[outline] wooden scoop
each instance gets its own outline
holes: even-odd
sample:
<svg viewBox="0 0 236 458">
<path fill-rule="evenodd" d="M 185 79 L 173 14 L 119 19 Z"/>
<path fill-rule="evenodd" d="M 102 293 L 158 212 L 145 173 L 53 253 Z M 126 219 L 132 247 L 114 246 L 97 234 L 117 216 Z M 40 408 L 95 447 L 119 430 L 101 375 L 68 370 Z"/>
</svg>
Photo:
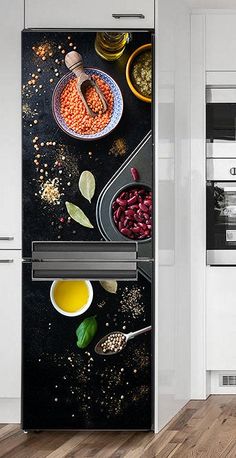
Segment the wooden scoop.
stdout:
<svg viewBox="0 0 236 458">
<path fill-rule="evenodd" d="M 102 92 L 94 80 L 88 75 L 84 71 L 82 56 L 76 51 L 72 51 L 67 53 L 65 57 L 65 63 L 68 69 L 76 75 L 77 79 L 77 88 L 80 96 L 85 106 L 86 110 L 89 115 L 93 117 L 97 115 L 88 105 L 85 95 L 86 88 L 89 86 L 94 87 L 102 103 L 103 107 L 103 114 L 107 109 L 107 103 L 104 96 Z"/>
</svg>

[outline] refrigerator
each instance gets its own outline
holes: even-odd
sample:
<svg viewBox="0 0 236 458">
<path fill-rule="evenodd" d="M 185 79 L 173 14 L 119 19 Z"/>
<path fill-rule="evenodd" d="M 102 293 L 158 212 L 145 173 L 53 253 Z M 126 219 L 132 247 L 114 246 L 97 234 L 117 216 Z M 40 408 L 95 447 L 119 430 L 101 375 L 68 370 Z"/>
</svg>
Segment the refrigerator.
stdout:
<svg viewBox="0 0 236 458">
<path fill-rule="evenodd" d="M 22 176 L 23 188 L 22 333 L 22 427 L 25 431 L 54 430 L 153 430 L 154 380 L 154 287 L 153 281 L 154 263 L 154 156 L 153 128 L 154 30 L 27 30 L 22 31 Z"/>
</svg>

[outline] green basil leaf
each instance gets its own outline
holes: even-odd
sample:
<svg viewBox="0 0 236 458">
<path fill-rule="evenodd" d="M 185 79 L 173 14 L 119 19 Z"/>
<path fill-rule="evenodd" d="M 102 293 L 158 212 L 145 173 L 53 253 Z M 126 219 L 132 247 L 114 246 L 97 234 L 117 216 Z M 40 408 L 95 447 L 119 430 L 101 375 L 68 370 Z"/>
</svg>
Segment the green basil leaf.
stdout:
<svg viewBox="0 0 236 458">
<path fill-rule="evenodd" d="M 69 214 L 71 218 L 81 225 L 85 227 L 92 228 L 94 228 L 90 221 L 81 209 L 77 206 L 72 203 L 68 202 L 66 202 L 66 207 Z"/>
<path fill-rule="evenodd" d="M 96 187 L 94 175 L 89 171 L 83 171 L 80 177 L 79 182 L 79 188 L 82 195 L 91 203 L 91 200 L 94 195 L 95 191 L 95 185 Z"/>
<path fill-rule="evenodd" d="M 116 294 L 118 286 L 117 281 L 113 280 L 103 280 L 105 281 L 100 281 L 101 286 L 107 291 L 110 293 L 115 294 Z"/>
<path fill-rule="evenodd" d="M 76 330 L 77 342 L 77 346 L 82 349 L 87 347 L 94 337 L 97 331 L 97 323 L 96 318 L 97 317 L 93 316 L 87 318 L 82 321 Z"/>
</svg>

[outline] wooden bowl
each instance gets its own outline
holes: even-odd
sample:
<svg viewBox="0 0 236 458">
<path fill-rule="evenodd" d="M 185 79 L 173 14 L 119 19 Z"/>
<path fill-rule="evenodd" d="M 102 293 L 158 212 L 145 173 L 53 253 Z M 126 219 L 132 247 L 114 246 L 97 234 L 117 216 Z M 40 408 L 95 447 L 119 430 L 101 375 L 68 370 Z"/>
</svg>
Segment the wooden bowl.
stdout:
<svg viewBox="0 0 236 458">
<path fill-rule="evenodd" d="M 151 97 L 146 97 L 137 91 L 132 82 L 131 72 L 134 61 L 138 55 L 148 50 L 152 47 L 151 43 L 149 43 L 141 46 L 134 51 L 129 58 L 127 62 L 126 69 L 126 79 L 129 87 L 135 96 L 139 99 L 150 104 L 152 100 Z"/>
</svg>

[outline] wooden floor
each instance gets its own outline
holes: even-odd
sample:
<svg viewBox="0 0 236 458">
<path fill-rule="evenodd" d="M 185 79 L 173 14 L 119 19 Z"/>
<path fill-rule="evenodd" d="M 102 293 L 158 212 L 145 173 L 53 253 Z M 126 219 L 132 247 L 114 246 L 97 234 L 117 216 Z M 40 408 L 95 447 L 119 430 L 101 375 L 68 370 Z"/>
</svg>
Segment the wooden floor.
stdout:
<svg viewBox="0 0 236 458">
<path fill-rule="evenodd" d="M 91 457 L 96 458 L 107 458 L 111 457 L 118 458 L 147 458 L 158 457 L 165 458 L 170 457 L 183 458 L 187 457 L 218 458 L 236 458 L 236 396 L 222 395 L 210 396 L 207 401 L 191 401 L 186 407 L 162 432 L 157 435 L 150 433 L 114 432 L 42 432 L 38 434 L 32 433 L 24 434 L 17 425 L 0 425 L 0 457 L 11 458 L 79 458 Z"/>
</svg>

